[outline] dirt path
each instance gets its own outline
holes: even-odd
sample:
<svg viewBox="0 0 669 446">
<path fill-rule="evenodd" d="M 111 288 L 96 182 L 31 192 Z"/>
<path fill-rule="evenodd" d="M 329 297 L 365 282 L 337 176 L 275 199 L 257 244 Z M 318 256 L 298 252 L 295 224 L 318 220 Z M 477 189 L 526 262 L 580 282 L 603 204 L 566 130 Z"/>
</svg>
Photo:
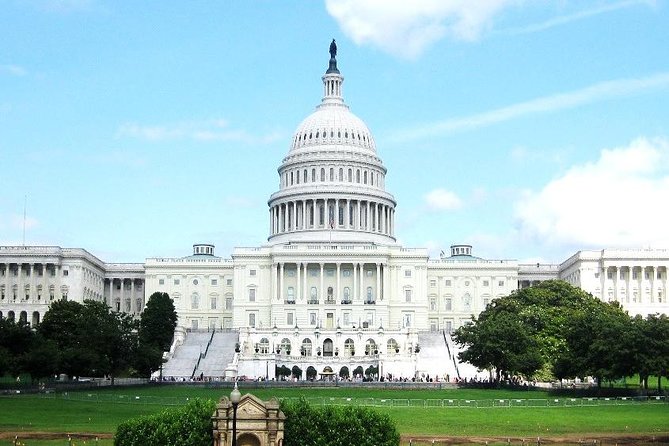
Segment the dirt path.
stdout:
<svg viewBox="0 0 669 446">
<path fill-rule="evenodd" d="M 637 435 L 625 434 L 605 434 L 573 435 L 542 437 L 539 440 L 535 437 L 467 437 L 445 436 L 413 435 L 401 435 L 401 445 L 423 446 L 434 445 L 440 445 L 503 444 L 532 446 L 542 444 L 607 445 L 669 445 L 669 432 L 654 434 L 641 434 Z"/>
</svg>

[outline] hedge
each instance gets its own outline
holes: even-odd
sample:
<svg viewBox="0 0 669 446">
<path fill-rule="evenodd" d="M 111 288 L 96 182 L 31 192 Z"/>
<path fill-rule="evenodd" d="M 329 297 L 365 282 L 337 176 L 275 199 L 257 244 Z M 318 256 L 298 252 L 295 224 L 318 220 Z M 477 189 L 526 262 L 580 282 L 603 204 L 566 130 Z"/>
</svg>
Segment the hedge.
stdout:
<svg viewBox="0 0 669 446">
<path fill-rule="evenodd" d="M 400 436 L 394 424 L 388 415 L 379 413 L 370 408 L 353 406 L 344 407 L 332 406 L 315 407 L 308 404 L 305 399 L 296 401 L 282 402 L 281 409 L 286 416 L 284 427 L 284 446 L 399 446 Z"/>
<path fill-rule="evenodd" d="M 211 446 L 213 442 L 213 427 L 211 418 L 216 408 L 214 401 L 194 399 L 181 408 L 168 409 L 158 414 L 139 417 L 122 423 L 118 426 L 114 441 L 114 446 Z"/>
</svg>

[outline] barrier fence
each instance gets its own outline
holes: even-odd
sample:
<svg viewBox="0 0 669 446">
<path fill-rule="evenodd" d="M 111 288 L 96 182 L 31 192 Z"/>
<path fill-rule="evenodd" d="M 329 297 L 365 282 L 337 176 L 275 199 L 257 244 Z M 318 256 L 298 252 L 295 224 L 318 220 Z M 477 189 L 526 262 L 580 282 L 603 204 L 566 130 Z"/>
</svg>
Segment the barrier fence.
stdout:
<svg viewBox="0 0 669 446">
<path fill-rule="evenodd" d="M 512 399 L 399 399 L 340 397 L 311 397 L 303 398 L 310 404 L 320 406 L 328 405 L 347 406 L 428 408 L 499 408 L 526 407 L 531 408 L 609 406 L 644 404 L 664 404 L 669 403 L 669 396 L 636 396 L 634 397 L 609 397 L 597 398 L 593 397 L 579 398 Z M 148 396 L 144 395 L 137 396 L 106 393 L 67 392 L 59 393 L 54 392 L 22 396 L 46 399 L 59 399 L 73 401 L 82 401 L 121 404 L 138 404 L 174 406 L 185 404 L 190 398 L 182 397 Z M 301 399 L 296 397 L 280 398 L 287 401 L 295 401 Z M 11 398 L 17 396 L 5 396 Z"/>
</svg>

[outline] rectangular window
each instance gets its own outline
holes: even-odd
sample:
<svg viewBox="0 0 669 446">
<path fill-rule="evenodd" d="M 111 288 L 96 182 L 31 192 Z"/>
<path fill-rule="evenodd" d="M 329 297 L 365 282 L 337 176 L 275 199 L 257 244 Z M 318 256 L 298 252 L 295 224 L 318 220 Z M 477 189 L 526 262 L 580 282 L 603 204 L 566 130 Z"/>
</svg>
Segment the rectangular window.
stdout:
<svg viewBox="0 0 669 446">
<path fill-rule="evenodd" d="M 650 274 L 647 270 L 644 275 L 645 279 L 648 280 L 650 279 Z"/>
<path fill-rule="evenodd" d="M 431 299 L 430 302 L 430 309 L 431 311 L 435 311 L 437 310 L 436 301 L 435 299 Z"/>
<path fill-rule="evenodd" d="M 232 286 L 233 282 L 232 284 L 232 279 L 226 279 L 226 285 L 228 286 Z"/>
<path fill-rule="evenodd" d="M 498 280 L 498 285 L 499 287 L 503 287 L 505 284 L 504 280 L 500 280 L 499 282 Z"/>
<path fill-rule="evenodd" d="M 430 287 L 436 287 L 437 281 L 435 279 L 431 279 L 430 282 Z"/>
<path fill-rule="evenodd" d="M 453 328 L 453 324 L 451 320 L 444 320 L 444 330 L 448 333 L 450 334 L 452 332 Z"/>
<path fill-rule="evenodd" d="M 451 298 L 447 298 L 444 300 L 445 306 L 445 310 L 447 311 L 451 311 L 452 309 L 452 300 Z"/>
<path fill-rule="evenodd" d="M 249 313 L 248 318 L 248 323 L 249 327 L 255 327 L 256 323 L 256 317 L 255 313 Z"/>
<path fill-rule="evenodd" d="M 69 275 L 69 271 L 67 270 L 63 270 L 63 276 L 67 276 Z"/>
<path fill-rule="evenodd" d="M 174 285 L 180 285 L 180 279 L 174 279 Z"/>
<path fill-rule="evenodd" d="M 159 279 L 159 285 L 163 285 L 165 284 L 165 280 L 163 279 Z"/>
<path fill-rule="evenodd" d="M 633 280 L 637 280 L 638 278 L 638 274 L 636 270 L 633 270 L 632 274 L 632 278 Z"/>
<path fill-rule="evenodd" d="M 406 289 L 405 292 L 405 301 L 407 302 L 411 302 L 412 294 L 412 290 L 410 289 Z"/>
<path fill-rule="evenodd" d="M 658 270 L 657 273 L 656 277 L 657 279 L 661 279 L 662 278 L 662 274 L 661 271 Z"/>
<path fill-rule="evenodd" d="M 232 310 L 233 304 L 233 299 L 231 298 L 226 298 L 225 309 L 228 310 Z"/>
<path fill-rule="evenodd" d="M 412 273 L 411 270 L 407 269 L 406 271 L 405 269 L 405 274 L 404 274 L 406 278 L 407 278 L 411 277 Z"/>
<path fill-rule="evenodd" d="M 483 286 L 486 287 L 490 286 L 489 285 L 489 281 L 488 280 L 484 280 L 483 282 Z"/>
<path fill-rule="evenodd" d="M 256 276 L 256 271 L 255 269 L 252 269 L 249 271 L 249 275 L 252 276 Z"/>
<path fill-rule="evenodd" d="M 211 285 L 213 286 L 217 286 L 217 279 L 211 279 Z"/>
<path fill-rule="evenodd" d="M 600 277 L 600 273 L 599 272 L 595 272 L 595 278 L 599 278 Z"/>
<path fill-rule="evenodd" d="M 344 277 L 350 277 L 351 275 L 351 270 L 345 269 L 347 270 L 343 270 L 342 273 Z"/>
<path fill-rule="evenodd" d="M 210 302 L 210 309 L 212 310 L 216 310 L 217 308 L 217 298 L 215 297 L 211 297 Z"/>
<path fill-rule="evenodd" d="M 489 303 L 489 299 L 488 298 L 484 298 L 483 301 L 484 308 L 488 306 Z"/>
<path fill-rule="evenodd" d="M 624 271 L 621 270 L 619 276 L 620 279 L 623 280 L 625 279 L 625 276 Z M 647 272 L 646 275 L 647 276 Z M 647 278 L 649 277 L 645 277 Z"/>
<path fill-rule="evenodd" d="M 315 312 L 311 312 L 313 313 L 309 313 L 309 317 L 310 325 L 315 326 L 317 322 L 317 316 Z"/>
<path fill-rule="evenodd" d="M 608 271 L 607 274 L 607 278 L 609 279 L 613 279 L 613 275 L 612 271 Z"/>
<path fill-rule="evenodd" d="M 446 279 L 448 280 L 445 280 L 445 286 L 449 287 L 453 284 L 452 283 L 450 279 Z"/>
<path fill-rule="evenodd" d="M 249 289 L 249 301 L 254 302 L 255 302 L 256 298 L 256 289 L 255 289 L 251 288 L 253 289 Z"/>
<path fill-rule="evenodd" d="M 343 322 L 344 326 L 349 326 L 350 324 L 350 313 L 346 312 L 344 313 L 343 314 Z"/>
<path fill-rule="evenodd" d="M 294 313 L 292 312 L 290 312 L 286 314 L 286 324 L 290 326 L 293 326 L 294 324 Z"/>
</svg>

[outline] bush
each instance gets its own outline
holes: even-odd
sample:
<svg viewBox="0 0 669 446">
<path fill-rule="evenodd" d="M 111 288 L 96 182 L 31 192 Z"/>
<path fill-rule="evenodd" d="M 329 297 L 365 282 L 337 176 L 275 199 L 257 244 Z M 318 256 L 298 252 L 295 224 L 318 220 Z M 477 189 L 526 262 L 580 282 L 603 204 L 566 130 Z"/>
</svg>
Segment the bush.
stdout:
<svg viewBox="0 0 669 446">
<path fill-rule="evenodd" d="M 202 400 L 196 399 L 179 408 L 168 409 L 158 414 L 141 417 L 129 420 L 119 425 L 114 440 L 114 446 L 211 446 L 213 442 L 213 426 L 211 418 L 215 410 L 215 403 L 210 400 Z"/>
<path fill-rule="evenodd" d="M 400 439 L 399 433 L 389 416 L 364 407 L 343 407 L 335 406 L 311 407 L 305 399 L 294 402 L 282 402 L 281 409 L 286 416 L 284 427 L 284 446 L 291 446 L 398 446 Z"/>
</svg>

